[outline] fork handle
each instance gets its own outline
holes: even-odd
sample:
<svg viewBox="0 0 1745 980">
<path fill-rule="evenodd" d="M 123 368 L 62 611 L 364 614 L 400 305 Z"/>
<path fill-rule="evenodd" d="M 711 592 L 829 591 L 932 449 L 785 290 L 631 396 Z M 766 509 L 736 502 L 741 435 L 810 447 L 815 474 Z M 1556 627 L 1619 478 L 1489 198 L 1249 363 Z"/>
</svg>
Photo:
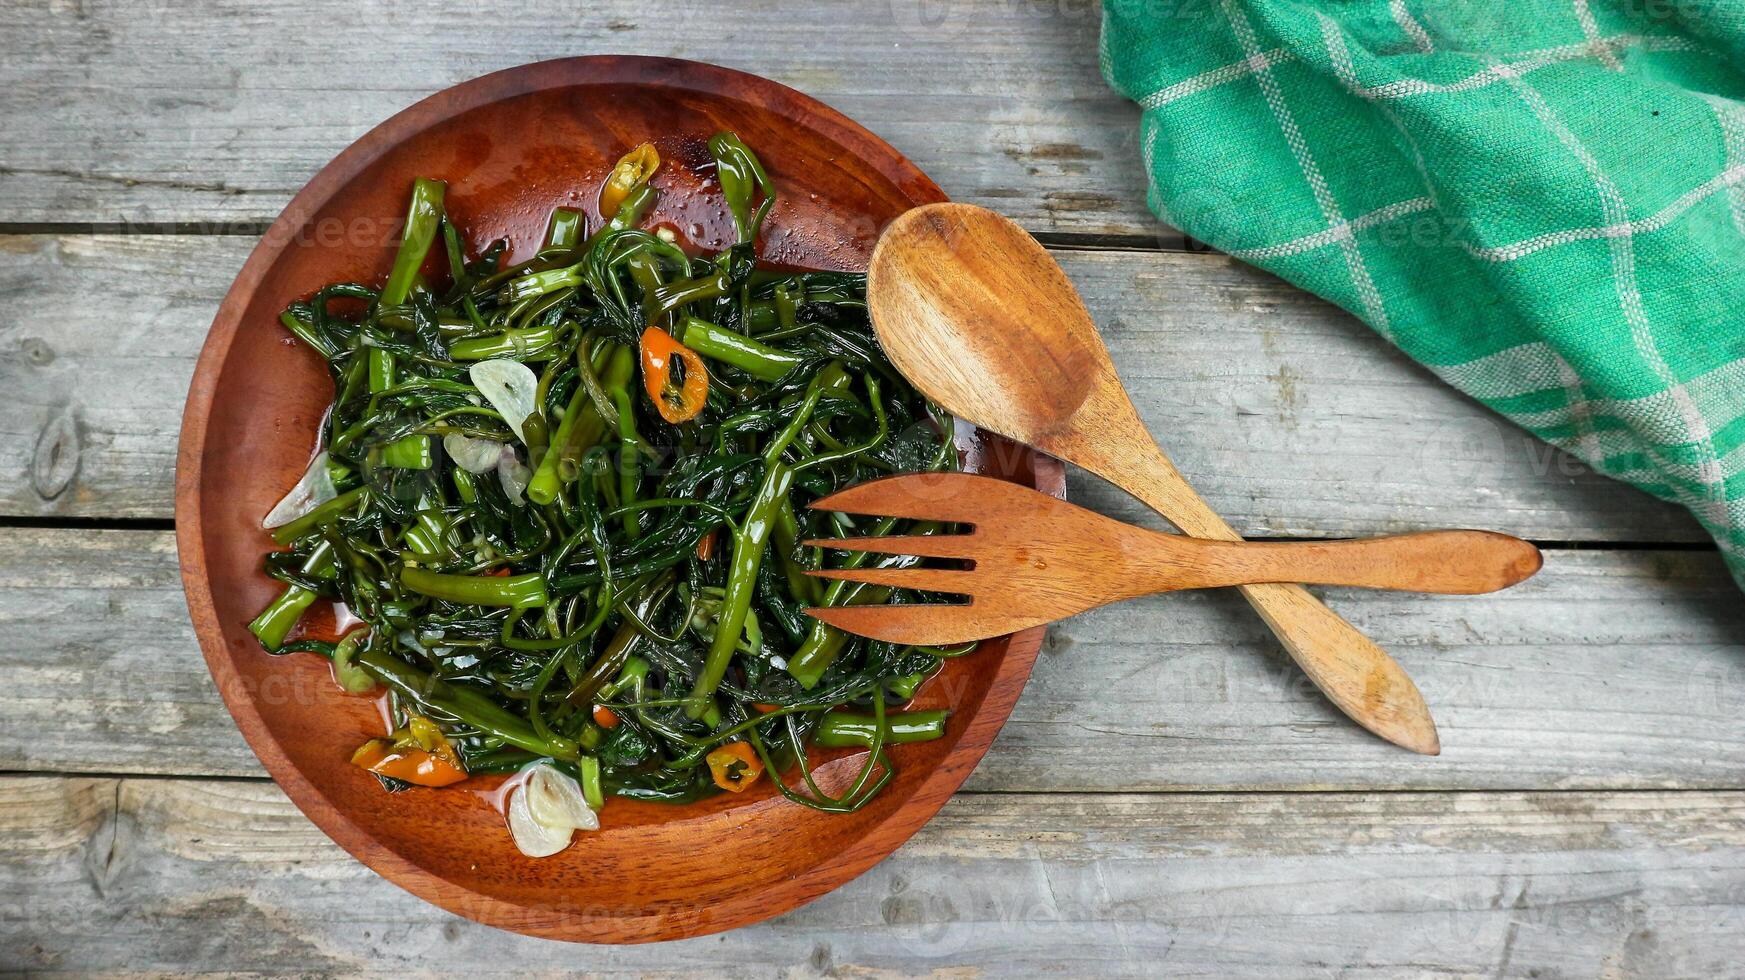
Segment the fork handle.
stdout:
<svg viewBox="0 0 1745 980">
<path fill-rule="evenodd" d="M 1299 583 L 1447 594 L 1482 594 L 1514 585 L 1537 572 L 1542 560 L 1538 549 L 1528 542 L 1496 532 L 1473 530 L 1415 532 L 1395 536 L 1319 542 L 1229 542 L 1158 534 L 1167 542 L 1152 557 L 1153 572 L 1176 588 L 1201 588 L 1278 583 Z"/>
</svg>

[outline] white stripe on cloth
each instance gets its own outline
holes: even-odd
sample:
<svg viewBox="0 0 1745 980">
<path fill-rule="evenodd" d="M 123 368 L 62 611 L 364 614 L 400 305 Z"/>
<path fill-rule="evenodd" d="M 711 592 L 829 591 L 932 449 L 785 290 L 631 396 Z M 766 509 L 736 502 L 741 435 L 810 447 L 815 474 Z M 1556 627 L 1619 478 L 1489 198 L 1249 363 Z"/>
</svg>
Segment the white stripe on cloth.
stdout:
<svg viewBox="0 0 1745 980">
<path fill-rule="evenodd" d="M 1480 247 L 1464 241 L 1461 247 L 1478 260 L 1493 262 L 1512 262 L 1543 249 L 1587 240 L 1633 236 L 1659 231 L 1721 189 L 1729 190 L 1733 221 L 1745 233 L 1745 107 L 1733 106 L 1737 113 L 1729 117 L 1735 129 L 1728 133 L 1728 169 L 1686 192 L 1649 217 L 1600 226 L 1550 232 L 1509 244 Z M 1341 241 L 1343 235 L 1408 214 L 1431 209 L 1436 205 L 1428 196 L 1394 203 L 1334 227 L 1277 245 L 1229 251 L 1233 257 L 1256 260 L 1292 255 Z"/>
<path fill-rule="evenodd" d="M 1608 237 L 1612 259 L 1612 268 L 1621 309 L 1630 328 L 1633 345 L 1657 378 L 1673 396 L 1678 411 L 1663 418 L 1658 427 L 1675 432 L 1674 421 L 1681 422 L 1686 439 L 1656 441 L 1696 443 L 1703 458 L 1701 481 L 1709 491 L 1706 498 L 1690 502 L 1693 509 L 1709 524 L 1732 527 L 1724 499 L 1724 484 L 1708 423 L 1660 353 L 1644 309 L 1635 274 L 1635 259 L 1632 234 Z M 1581 163 L 1597 190 L 1608 225 L 1629 224 L 1627 205 L 1615 184 L 1608 177 L 1597 160 L 1536 90 L 1520 78 L 1504 75 L 1511 87 L 1541 122 Z"/>
<path fill-rule="evenodd" d="M 1333 72 L 1349 91 L 1357 92 L 1364 86 L 1358 83 L 1358 68 L 1351 60 L 1351 49 L 1345 46 L 1345 33 L 1334 19 L 1316 9 L 1316 15 L 1321 21 L 1321 42 L 1326 48 L 1326 55 L 1333 65 Z M 1424 194 L 1436 203 L 1436 183 L 1429 175 L 1429 164 L 1424 163 L 1424 150 L 1411 130 L 1388 103 L 1372 103 L 1399 133 L 1399 138 L 1406 141 L 1406 146 L 1412 146 L 1412 163 L 1424 184 Z"/>
<path fill-rule="evenodd" d="M 1229 250 L 1227 254 L 1233 257 L 1246 260 L 1260 260 L 1297 254 L 1347 240 L 1355 233 L 1402 216 L 1433 209 L 1434 204 L 1429 197 L 1420 197 L 1398 202 L 1373 210 L 1348 221 L 1341 220 L 1330 228 L 1277 245 L 1258 248 Z"/>
<path fill-rule="evenodd" d="M 1428 365 L 1439 377 L 1476 398 L 1490 400 L 1510 398 L 1554 388 L 1561 388 L 1562 372 L 1572 369 L 1552 347 L 1542 342 L 1529 342 L 1512 347 L 1466 362 L 1444 365 Z"/>
<path fill-rule="evenodd" d="M 1622 72 L 1624 67 L 1616 54 L 1605 41 L 1601 34 L 1597 23 L 1587 0 L 1572 0 L 1575 13 L 1584 35 L 1590 44 L 1599 45 L 1596 54 L 1600 61 L 1613 71 Z"/>
<path fill-rule="evenodd" d="M 1619 429 L 1610 429 L 1597 432 L 1594 437 L 1596 455 L 1590 458 L 1579 445 L 1578 438 L 1567 434 L 1541 436 L 1515 416 L 1508 415 L 1509 420 L 1548 442 L 1581 459 L 1597 471 L 1636 482 L 1660 484 L 1669 482 L 1669 476 L 1688 482 L 1699 482 L 1698 467 L 1666 458 L 1664 448 L 1645 442 L 1635 432 Z M 1724 472 L 1735 476 L 1745 464 L 1745 445 L 1741 445 L 1721 460 Z M 1653 461 L 1653 468 L 1635 465 L 1616 465 L 1631 456 L 1643 456 Z M 1745 496 L 1737 496 L 1728 508 L 1745 507 Z M 1615 464 L 1609 467 L 1602 465 L 1611 460 Z"/>
<path fill-rule="evenodd" d="M 1663 482 L 1668 474 L 1688 482 L 1703 483 L 1703 464 L 1693 464 L 1670 458 L 1668 448 L 1645 440 L 1632 430 L 1606 429 L 1593 434 L 1590 441 L 1584 441 L 1581 436 L 1559 435 L 1554 441 L 1602 472 L 1615 472 L 1604 467 L 1605 461 L 1629 455 L 1641 455 L 1653 460 Z M 1741 465 L 1745 465 L 1745 444 L 1716 461 L 1725 475 L 1737 474 Z M 1505 413 L 1508 418 L 1530 431 L 1538 432 L 1519 416 Z M 1640 468 L 1630 468 L 1632 472 L 1641 472 Z"/>
<path fill-rule="evenodd" d="M 1745 497 L 1736 497 L 1731 500 L 1713 502 L 1709 507 L 1698 506 L 1710 498 L 1694 496 L 1677 483 L 1669 481 L 1664 468 L 1654 469 L 1635 467 L 1606 470 L 1595 468 L 1615 478 L 1644 487 L 1666 487 L 1670 492 L 1670 499 L 1693 510 L 1714 536 L 1722 550 L 1734 553 L 1745 553 L 1745 544 L 1734 540 L 1745 526 Z M 1565 451 L 1579 456 L 1568 437 L 1545 440 Z M 1621 448 L 1619 452 L 1611 455 L 1621 455 L 1630 450 Z M 1664 467 L 1664 462 L 1657 462 L 1656 467 Z"/>
<path fill-rule="evenodd" d="M 1434 51 L 1433 42 L 1426 30 L 1413 16 L 1406 5 L 1405 0 L 1389 0 L 1390 12 L 1396 23 L 1414 44 L 1418 51 L 1429 54 Z"/>
<path fill-rule="evenodd" d="M 1610 428 L 1597 431 L 1594 436 L 1597 454 L 1590 459 L 1579 445 L 1577 437 L 1567 433 L 1540 435 L 1544 430 L 1536 429 L 1530 424 L 1531 414 L 1503 413 L 1506 418 L 1534 435 L 1567 451 L 1591 465 L 1597 471 L 1637 482 L 1665 483 L 1669 475 L 1691 482 L 1700 482 L 1701 466 L 1672 459 L 1667 456 L 1668 448 L 1645 440 L 1636 431 L 1620 428 Z M 1728 475 L 1737 475 L 1745 464 L 1745 445 L 1740 445 L 1718 462 Z M 1609 468 L 1603 465 L 1609 460 L 1617 461 L 1629 456 L 1644 456 L 1655 462 L 1653 468 L 1616 466 Z M 1735 498 L 1741 505 L 1745 505 L 1745 495 Z"/>
<path fill-rule="evenodd" d="M 1543 437 L 1579 457 L 1596 469 L 1635 482 L 1665 482 L 1665 473 L 1693 483 L 1711 484 L 1717 467 L 1723 483 L 1745 470 L 1745 442 L 1711 462 L 1692 464 L 1671 457 L 1668 452 L 1692 445 L 1683 441 L 1654 442 L 1644 436 L 1666 431 L 1666 419 L 1678 416 L 1677 398 L 1671 389 L 1632 399 L 1586 399 L 1578 384 L 1553 384 L 1556 375 L 1574 378 L 1574 371 L 1547 345 L 1531 342 L 1464 364 L 1431 368 L 1454 385 L 1479 381 L 1472 387 L 1508 398 L 1563 386 L 1568 401 L 1561 407 L 1539 411 L 1502 411 L 1511 421 L 1534 433 L 1573 426 L 1574 434 Z M 1745 416 L 1745 358 L 1740 358 L 1690 379 L 1683 386 L 1706 417 L 1732 419 Z M 1660 473 L 1637 469 L 1624 472 L 1606 466 L 1608 460 L 1631 454 L 1646 456 L 1660 468 Z M 1708 517 L 1716 510 L 1712 495 L 1683 500 Z M 1745 529 L 1745 515 L 1734 513 L 1745 501 L 1730 502 L 1728 526 Z M 1596 431 L 1592 421 L 1600 417 L 1623 425 Z M 1671 441 L 1684 438 L 1682 428 L 1671 435 Z"/>
<path fill-rule="evenodd" d="M 1361 87 L 1351 55 L 1339 24 L 1325 14 L 1316 12 L 1322 28 L 1323 43 L 1338 78 L 1347 88 L 1354 91 Z M 1435 182 L 1432 178 L 1420 145 L 1414 134 L 1391 105 L 1376 101 L 1375 107 L 1391 124 L 1410 148 L 1412 162 L 1423 183 L 1426 197 L 1434 206 L 1438 205 Z"/>
<path fill-rule="evenodd" d="M 1602 458 L 1592 423 L 1593 413 L 1582 389 L 1579 374 L 1556 350 L 1541 342 L 1532 342 L 1503 350 L 1471 361 L 1450 365 L 1426 365 L 1443 380 L 1476 398 L 1494 400 L 1557 389 L 1564 391 L 1566 404 L 1556 410 L 1556 423 L 1536 424 L 1545 413 L 1503 413 L 1519 424 L 1530 429 L 1574 424 L 1578 436 L 1569 448 L 1597 468 Z"/>
<path fill-rule="evenodd" d="M 1697 94 L 1711 107 L 1721 131 L 1726 164 L 1729 169 L 1745 163 L 1745 104 L 1729 99 L 1704 93 Z M 1740 233 L 1745 233 L 1745 181 L 1739 181 L 1730 186 L 1729 193 L 1733 222 Z"/>
<path fill-rule="evenodd" d="M 1545 373 L 1551 364 L 1564 361 L 1545 344 L 1533 343 L 1509 349 L 1466 364 L 1431 368 L 1441 377 L 1459 386 L 1469 378 L 1477 380 L 1485 368 L 1497 369 L 1497 376 L 1485 378 L 1467 391 L 1475 397 L 1495 401 L 1562 386 L 1549 383 Z M 1685 382 L 1683 387 L 1707 417 L 1729 418 L 1745 415 L 1745 357 L 1719 366 Z M 1635 429 L 1646 429 L 1677 410 L 1671 391 L 1663 390 L 1644 396 L 1626 399 L 1591 399 L 1588 406 L 1593 413 L 1619 419 Z M 1509 413 L 1521 424 L 1541 429 L 1570 423 L 1569 406 L 1540 411 Z"/>
<path fill-rule="evenodd" d="M 1519 345 L 1464 363 L 1430 367 L 1441 377 L 1479 399 L 1498 400 L 1518 397 L 1560 386 L 1554 383 L 1567 364 L 1561 356 L 1546 343 L 1536 341 Z M 1745 356 L 1717 366 L 1684 382 L 1684 387 L 1705 411 L 1705 415 L 1745 415 Z M 1631 419 L 1629 406 L 1650 404 L 1669 397 L 1667 392 L 1661 391 L 1637 398 L 1600 400 L 1595 403 L 1601 410 Z"/>
<path fill-rule="evenodd" d="M 1745 525 L 1745 498 L 1737 498 L 1725 502 L 1715 510 L 1725 515 L 1723 520 L 1705 522 L 1721 550 L 1736 554 L 1745 554 L 1745 544 L 1733 539 L 1742 532 L 1738 530 Z M 1646 469 L 1633 468 L 1616 471 L 1617 478 L 1642 486 L 1667 486 L 1671 488 L 1673 501 L 1691 507 L 1690 495 L 1676 485 L 1668 484 L 1662 473 Z"/>
<path fill-rule="evenodd" d="M 1257 71 L 1290 59 L 1294 56 L 1283 47 L 1261 52 L 1234 63 L 1202 73 L 1154 92 L 1138 100 L 1141 107 L 1147 110 L 1156 109 L 1183 98 L 1246 76 Z"/>
<path fill-rule="evenodd" d="M 1625 33 L 1592 41 L 1586 41 L 1526 52 L 1520 59 L 1503 65 L 1523 74 L 1558 63 L 1611 54 L 1621 48 L 1639 47 L 1649 51 L 1704 50 L 1685 38 Z M 1157 109 L 1181 99 L 1248 76 L 1262 69 L 1294 60 L 1293 52 L 1281 47 L 1249 55 L 1240 60 L 1169 85 L 1135 99 L 1144 110 Z M 1497 70 L 1487 68 L 1454 82 L 1440 83 L 1417 79 L 1405 79 L 1354 92 L 1366 98 L 1397 99 L 1424 94 L 1462 92 L 1486 87 L 1503 79 Z M 1102 52 L 1099 59 L 1107 58 L 1107 52 Z"/>
<path fill-rule="evenodd" d="M 1745 545 L 1733 539 L 1742 533 L 1739 528 L 1745 527 L 1745 497 L 1738 497 L 1722 502 L 1711 510 L 1723 516 L 1721 520 L 1705 521 L 1722 549 L 1736 553 L 1745 552 Z M 1643 486 L 1665 486 L 1671 488 L 1673 501 L 1688 507 L 1692 505 L 1691 495 L 1675 484 L 1668 483 L 1663 472 L 1641 468 L 1627 468 L 1615 471 L 1616 478 Z"/>
<path fill-rule="evenodd" d="M 1330 229 L 1345 220 L 1284 98 L 1283 93 L 1269 66 L 1255 68 L 1254 75 Z M 1369 323 L 1387 339 L 1392 340 L 1391 325 L 1381 297 L 1365 266 L 1355 239 L 1348 234 L 1340 243 L 1348 271 Z M 1261 53 L 1257 38 L 1247 18 L 1235 0 L 1222 0 L 1223 11 L 1245 53 L 1251 60 Z"/>
<path fill-rule="evenodd" d="M 1099 74 L 1106 79 L 1112 78 L 1111 68 L 1113 60 L 1110 48 L 1110 25 L 1106 14 L 1098 35 L 1098 60 Z"/>
<path fill-rule="evenodd" d="M 1733 166 L 1685 193 L 1651 216 L 1642 219 L 1614 221 L 1603 226 L 1564 230 L 1547 233 L 1506 245 L 1482 247 L 1463 242 L 1463 247 L 1476 258 L 1487 261 L 1504 262 L 1513 261 L 1546 248 L 1592 239 L 1625 239 L 1662 229 L 1693 207 L 1720 190 L 1745 183 L 1745 162 Z"/>
<path fill-rule="evenodd" d="M 1428 195 L 1376 209 L 1348 222 L 1340 218 L 1327 229 L 1277 245 L 1232 250 L 1228 253 L 1240 259 L 1261 260 L 1292 255 L 1337 243 L 1344 245 L 1353 233 L 1400 216 L 1435 208 L 1433 188 L 1420 149 L 1408 128 L 1382 100 L 1389 97 L 1390 85 L 1368 88 L 1358 82 L 1342 33 L 1330 18 L 1319 14 L 1330 59 L 1341 82 L 1354 94 L 1375 101 L 1412 148 L 1415 165 L 1425 180 Z M 1657 230 L 1722 185 L 1712 182 L 1690 192 L 1653 217 L 1626 227 L 1569 230 L 1548 234 L 1511 245 L 1482 248 L 1462 243 L 1470 254 L 1489 261 L 1509 261 L 1546 247 L 1592 238 Z M 1289 59 L 1289 54 L 1279 47 L 1173 85 L 1144 98 L 1141 103 L 1149 110 Z M 1526 72 L 1562 60 L 1594 53 L 1594 42 L 1553 48 L 1525 61 L 1490 67 L 1456 86 L 1483 77 L 1485 86 L 1503 79 L 1508 71 Z M 1622 35 L 1602 41 L 1601 46 L 1657 40 L 1634 35 Z M 1745 189 L 1735 200 L 1736 219 L 1745 231 Z M 1745 185 L 1745 175 L 1730 171 L 1715 179 L 1736 186 Z M 1144 148 L 1148 172 L 1155 164 L 1148 141 Z M 1681 39 L 1673 39 L 1682 47 L 1691 46 Z"/>
<path fill-rule="evenodd" d="M 1569 400 L 1570 418 L 1575 430 L 1575 443 L 1582 456 L 1598 467 L 1604 458 L 1595 433 L 1593 414 L 1585 397 L 1580 376 L 1566 360 L 1559 358 L 1559 383 Z"/>
<path fill-rule="evenodd" d="M 1572 426 L 1574 433 L 1551 440 L 1603 472 L 1608 472 L 1605 460 L 1629 453 L 1650 457 L 1666 472 L 1691 482 L 1714 484 L 1717 467 L 1722 481 L 1745 467 L 1745 443 L 1721 458 L 1692 465 L 1670 457 L 1667 451 L 1693 444 L 1682 440 L 1685 430 L 1680 425 L 1665 443 L 1653 442 L 1644 435 L 1667 432 L 1667 419 L 1678 415 L 1678 398 L 1671 389 L 1634 399 L 1586 399 L 1574 369 L 1546 345 L 1534 343 L 1503 351 L 1467 364 L 1432 368 L 1441 377 L 1458 386 L 1481 377 L 1487 368 L 1516 373 L 1513 386 L 1504 390 L 1500 384 L 1481 384 L 1476 387 L 1510 391 L 1511 396 L 1562 387 L 1567 399 L 1565 406 L 1539 411 L 1502 411 L 1507 418 L 1532 432 Z M 1695 402 L 1730 418 L 1739 414 L 1737 393 L 1745 382 L 1745 359 L 1736 360 L 1685 384 Z M 1601 418 L 1619 421 L 1625 428 L 1597 429 L 1593 420 Z M 1713 444 L 1697 449 L 1713 457 Z M 1483 379 L 1500 383 L 1500 377 Z"/>
<path fill-rule="evenodd" d="M 1640 47 L 1647 51 L 1702 50 L 1697 44 L 1685 38 L 1622 34 L 1529 52 L 1524 57 L 1508 62 L 1493 62 L 1491 66 L 1454 82 L 1440 83 L 1417 79 L 1403 79 L 1356 92 L 1367 99 L 1393 100 L 1434 93 L 1446 94 L 1482 89 L 1503 80 L 1508 72 L 1524 74 L 1559 63 L 1589 58 L 1615 58 L 1615 50 L 1621 47 Z"/>
</svg>

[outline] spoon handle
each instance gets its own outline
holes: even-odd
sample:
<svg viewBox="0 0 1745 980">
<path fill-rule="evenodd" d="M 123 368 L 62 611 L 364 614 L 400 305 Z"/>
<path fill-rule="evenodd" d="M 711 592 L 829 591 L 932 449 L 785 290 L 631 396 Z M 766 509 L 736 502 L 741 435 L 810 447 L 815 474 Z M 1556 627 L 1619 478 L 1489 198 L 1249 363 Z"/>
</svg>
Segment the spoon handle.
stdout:
<svg viewBox="0 0 1745 980">
<path fill-rule="evenodd" d="M 1241 591 L 1309 679 L 1341 710 L 1375 735 L 1424 755 L 1438 755 L 1441 749 L 1435 723 L 1419 690 L 1403 668 L 1375 643 L 1299 584 L 1266 584 L 1241 587 Z"/>
<path fill-rule="evenodd" d="M 1435 723 L 1419 690 L 1403 668 L 1370 639 L 1301 586 L 1293 584 L 1241 585 L 1240 591 L 1276 635 L 1297 665 L 1338 708 L 1365 728 L 1384 739 L 1421 754 L 1436 755 L 1441 751 Z M 1150 453 L 1128 457 L 1125 465 L 1098 470 L 1099 474 L 1143 501 L 1191 537 L 1240 542 L 1241 537 L 1209 507 L 1155 445 Z"/>
</svg>

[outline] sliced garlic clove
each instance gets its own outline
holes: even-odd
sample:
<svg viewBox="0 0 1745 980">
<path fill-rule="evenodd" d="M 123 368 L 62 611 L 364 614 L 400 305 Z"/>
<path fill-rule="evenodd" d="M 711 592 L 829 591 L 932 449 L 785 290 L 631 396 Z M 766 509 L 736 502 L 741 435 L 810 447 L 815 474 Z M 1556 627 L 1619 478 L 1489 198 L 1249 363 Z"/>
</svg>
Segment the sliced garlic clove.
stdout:
<svg viewBox="0 0 1745 980">
<path fill-rule="evenodd" d="M 573 832 L 573 828 L 554 829 L 537 822 L 530 814 L 525 786 L 513 790 L 508 807 L 508 824 L 517 848 L 526 856 L 537 858 L 549 856 L 558 853 L 568 846 Z"/>
<path fill-rule="evenodd" d="M 538 381 L 531 369 L 516 360 L 494 359 L 474 363 L 469 369 L 469 377 L 473 384 L 510 427 L 524 444 L 523 422 L 535 411 L 535 398 Z"/>
<path fill-rule="evenodd" d="M 443 437 L 443 447 L 451 459 L 462 469 L 473 474 L 481 474 L 496 468 L 505 448 L 505 444 L 494 440 L 475 438 L 457 433 L 451 433 Z"/>
<path fill-rule="evenodd" d="M 262 527 L 268 529 L 277 528 L 305 515 L 320 505 L 336 498 L 338 494 L 328 469 L 329 455 L 325 450 L 317 454 L 302 477 L 272 509 L 263 520 Z"/>
<path fill-rule="evenodd" d="M 518 454 L 512 447 L 505 446 L 497 465 L 497 472 L 500 485 L 513 506 L 521 506 L 524 501 L 524 492 L 532 476 L 532 470 L 520 461 Z"/>
<path fill-rule="evenodd" d="M 597 817 L 588 805 L 577 782 L 550 766 L 541 766 L 531 777 L 528 784 L 530 810 L 535 819 L 550 826 L 567 826 L 577 829 L 593 830 L 598 828 Z"/>
<path fill-rule="evenodd" d="M 587 805 L 578 783 L 549 765 L 536 763 L 529 772 L 525 781 L 512 792 L 508 807 L 508 822 L 517 847 L 529 857 L 544 857 L 557 853 L 567 847 L 575 830 L 597 830 L 599 825 L 597 815 Z"/>
</svg>

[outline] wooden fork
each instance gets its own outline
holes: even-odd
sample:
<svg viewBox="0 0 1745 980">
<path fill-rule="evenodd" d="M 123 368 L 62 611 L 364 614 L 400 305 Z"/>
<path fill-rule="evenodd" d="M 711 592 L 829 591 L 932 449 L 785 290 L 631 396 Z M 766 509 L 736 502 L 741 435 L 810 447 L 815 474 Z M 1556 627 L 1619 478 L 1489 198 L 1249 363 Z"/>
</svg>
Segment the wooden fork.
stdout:
<svg viewBox="0 0 1745 980">
<path fill-rule="evenodd" d="M 808 614 L 851 633 L 902 644 L 950 645 L 988 638 L 1051 622 L 1115 601 L 1173 590 L 1287 582 L 1454 594 L 1488 593 L 1523 581 L 1541 568 L 1541 555 L 1532 544 L 1494 531 L 1452 530 L 1328 542 L 1242 542 L 1193 538 L 1131 526 L 1013 483 L 965 473 L 934 473 L 885 478 L 861 484 L 812 503 L 813 509 L 971 525 L 968 533 L 811 540 L 806 545 L 846 551 L 969 561 L 970 568 L 876 567 L 808 572 L 822 578 L 965 596 L 968 604 L 848 605 L 807 609 Z"/>
</svg>

